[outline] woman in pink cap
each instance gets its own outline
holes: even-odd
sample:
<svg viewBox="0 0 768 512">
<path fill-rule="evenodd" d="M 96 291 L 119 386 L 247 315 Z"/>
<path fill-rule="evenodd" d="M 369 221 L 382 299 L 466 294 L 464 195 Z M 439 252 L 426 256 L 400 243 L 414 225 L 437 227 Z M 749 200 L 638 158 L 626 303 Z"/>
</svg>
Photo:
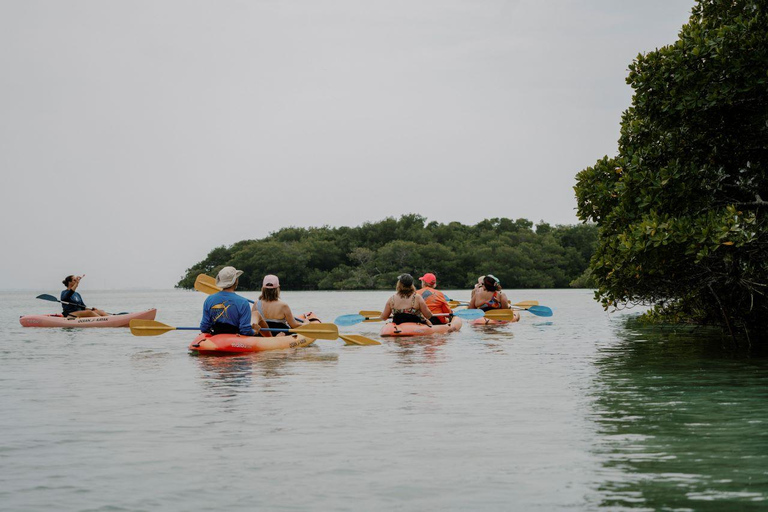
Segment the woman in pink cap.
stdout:
<svg viewBox="0 0 768 512">
<path fill-rule="evenodd" d="M 280 284 L 277 275 L 266 275 L 263 280 L 260 298 L 253 304 L 252 313 L 255 319 L 263 319 L 268 324 L 270 328 L 294 328 L 304 325 L 305 321 L 300 320 L 294 317 L 290 307 L 287 303 L 280 299 Z"/>
</svg>

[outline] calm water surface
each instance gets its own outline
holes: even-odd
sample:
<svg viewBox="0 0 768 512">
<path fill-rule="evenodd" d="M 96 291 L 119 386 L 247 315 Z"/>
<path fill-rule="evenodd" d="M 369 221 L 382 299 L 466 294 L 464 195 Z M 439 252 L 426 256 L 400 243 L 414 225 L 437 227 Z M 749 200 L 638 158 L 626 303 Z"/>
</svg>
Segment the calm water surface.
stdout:
<svg viewBox="0 0 768 512">
<path fill-rule="evenodd" d="M 39 293 L 55 293 L 59 290 L 0 293 L 0 432 L 0 510 L 21 510 L 403 510 L 766 510 L 768 504 L 768 359 L 722 349 L 722 340 L 700 332 L 646 330 L 626 324 L 627 314 L 606 314 L 585 290 L 508 291 L 513 300 L 537 299 L 556 311 L 549 320 L 524 313 L 521 323 L 497 328 L 464 328 L 461 332 L 440 337 L 387 341 L 376 347 L 344 346 L 341 342 L 321 341 L 309 348 L 230 357 L 195 357 L 186 352 L 192 333 L 177 330 L 158 337 L 133 337 L 124 329 L 69 330 L 21 328 L 18 316 L 53 312 L 55 304 L 33 299 Z M 158 307 L 158 320 L 177 326 L 196 326 L 204 295 L 185 291 L 97 292 L 82 290 L 86 302 L 113 312 Z M 283 294 L 296 311 L 314 310 L 327 322 L 341 314 L 382 307 L 389 292 L 297 293 Z M 376 338 L 380 324 L 368 323 L 343 330 Z M 454 298 L 468 298 L 467 291 L 449 293 Z"/>
</svg>

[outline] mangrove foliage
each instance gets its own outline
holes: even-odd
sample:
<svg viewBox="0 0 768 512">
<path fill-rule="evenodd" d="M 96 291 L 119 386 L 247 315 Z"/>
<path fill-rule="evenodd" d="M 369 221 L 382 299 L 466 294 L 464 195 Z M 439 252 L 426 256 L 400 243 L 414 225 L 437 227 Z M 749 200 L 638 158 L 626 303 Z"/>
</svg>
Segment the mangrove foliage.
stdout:
<svg viewBox="0 0 768 512">
<path fill-rule="evenodd" d="M 239 280 L 242 289 L 259 289 L 264 274 L 277 274 L 285 290 L 391 289 L 400 273 L 408 272 L 417 277 L 427 272 L 436 273 L 440 288 L 471 288 L 479 276 L 491 273 L 498 277 L 505 288 L 549 288 L 568 287 L 572 282 L 579 286 L 590 286 L 592 280 L 585 273 L 597 239 L 597 228 L 593 225 L 553 226 L 543 222 L 536 225 L 524 219 L 493 218 L 474 224 L 426 222 L 423 216 L 411 214 L 355 227 L 284 228 L 260 240 L 246 240 L 213 249 L 203 260 L 189 268 L 177 287 L 192 288 L 197 274 L 204 273 L 214 276 L 222 266 L 231 265 L 246 272 Z"/>
<path fill-rule="evenodd" d="M 627 82 L 634 90 L 631 106 L 623 113 L 617 156 L 604 158 L 578 174 L 576 190 L 579 218 L 599 225 L 599 239 L 590 270 L 598 286 L 596 297 L 607 308 L 635 303 L 655 305 L 654 315 L 660 318 L 719 324 L 732 333 L 754 335 L 768 331 L 768 235 L 766 214 L 768 150 L 768 1 L 723 0 L 699 0 L 675 43 L 639 56 L 630 64 Z"/>
</svg>

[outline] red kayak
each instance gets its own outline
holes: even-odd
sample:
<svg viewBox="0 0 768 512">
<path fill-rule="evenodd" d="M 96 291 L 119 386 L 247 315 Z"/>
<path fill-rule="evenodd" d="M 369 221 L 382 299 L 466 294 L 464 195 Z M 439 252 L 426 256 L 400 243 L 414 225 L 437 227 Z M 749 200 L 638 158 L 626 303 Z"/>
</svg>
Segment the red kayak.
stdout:
<svg viewBox="0 0 768 512">
<path fill-rule="evenodd" d="M 315 339 L 298 334 L 268 337 L 252 336 L 242 336 L 238 334 L 225 334 L 213 335 L 206 333 L 200 333 L 188 347 L 190 351 L 199 355 L 215 355 L 252 352 L 305 347 L 313 343 Z M 308 317 L 317 318 L 314 314 L 300 316 L 303 320 Z"/>
</svg>

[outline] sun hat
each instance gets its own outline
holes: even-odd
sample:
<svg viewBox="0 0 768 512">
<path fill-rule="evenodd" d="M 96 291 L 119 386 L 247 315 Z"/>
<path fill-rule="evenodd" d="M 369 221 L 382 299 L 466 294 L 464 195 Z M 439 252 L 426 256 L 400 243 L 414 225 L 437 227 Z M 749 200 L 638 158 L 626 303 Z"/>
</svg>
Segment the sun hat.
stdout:
<svg viewBox="0 0 768 512">
<path fill-rule="evenodd" d="M 263 280 L 262 287 L 267 288 L 276 288 L 280 287 L 279 278 L 275 275 L 270 275 L 265 276 Z"/>
<path fill-rule="evenodd" d="M 418 278 L 422 281 L 428 284 L 434 285 L 436 282 L 436 276 L 432 273 L 425 273 L 422 277 Z"/>
<path fill-rule="evenodd" d="M 405 273 L 407 274 L 402 274 L 398 277 L 398 281 L 407 287 L 412 286 L 414 281 L 413 277 L 409 274 Z"/>
<path fill-rule="evenodd" d="M 491 274 L 489 274 L 484 277 L 484 283 L 490 285 L 500 284 L 500 282 L 498 278 Z"/>
<path fill-rule="evenodd" d="M 216 278 L 216 286 L 220 288 L 225 289 L 230 287 L 234 285 L 237 280 L 244 272 L 235 268 L 231 266 L 226 266 L 220 270 Z"/>
</svg>

